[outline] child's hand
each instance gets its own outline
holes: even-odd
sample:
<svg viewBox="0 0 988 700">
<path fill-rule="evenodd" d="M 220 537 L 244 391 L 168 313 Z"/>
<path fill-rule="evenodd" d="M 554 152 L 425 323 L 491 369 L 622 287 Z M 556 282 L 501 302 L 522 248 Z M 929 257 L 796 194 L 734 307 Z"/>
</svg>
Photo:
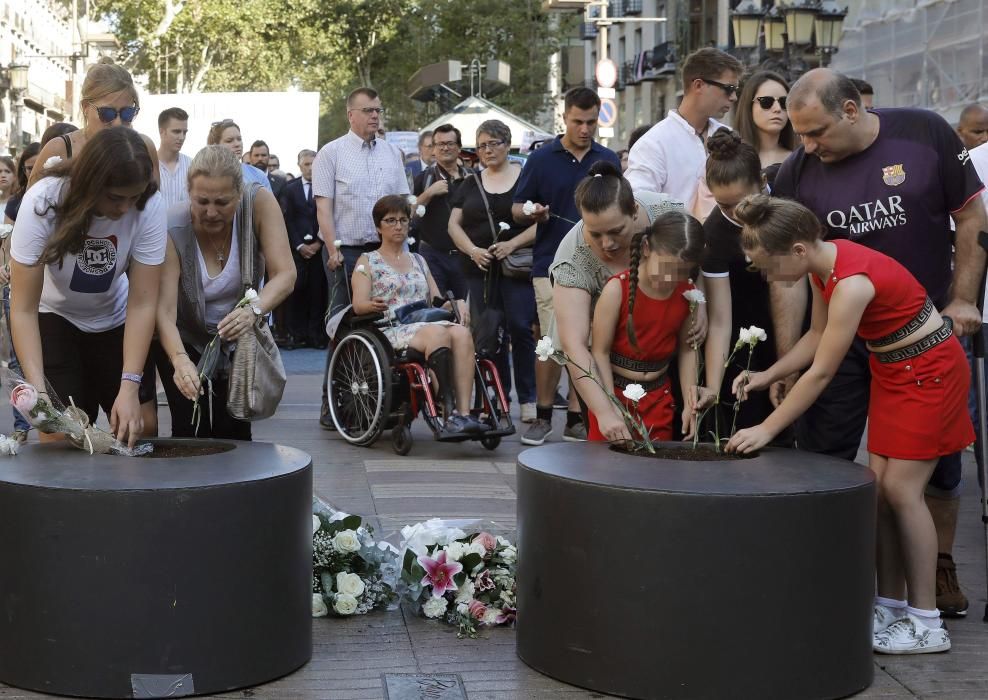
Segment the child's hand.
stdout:
<svg viewBox="0 0 988 700">
<path fill-rule="evenodd" d="M 744 371 L 736 377 L 732 385 L 732 392 L 739 400 L 743 401 L 747 399 L 749 393 L 755 391 L 761 391 L 767 389 L 770 385 L 769 378 L 765 372 L 752 372 Z"/>
<path fill-rule="evenodd" d="M 684 434 L 683 441 L 689 441 L 693 440 L 699 427 L 699 413 L 691 408 L 687 401 L 687 405 L 684 407 L 681 420 L 683 433 Z"/>
<path fill-rule="evenodd" d="M 773 439 L 774 435 L 763 427 L 764 423 L 750 428 L 740 430 L 730 439 L 725 447 L 725 451 L 745 454 L 753 452 L 765 446 Z"/>
<path fill-rule="evenodd" d="M 688 403 L 695 412 L 699 413 L 717 403 L 718 398 L 717 393 L 707 387 L 692 385 L 689 389 Z"/>
<path fill-rule="evenodd" d="M 605 438 L 611 443 L 629 441 L 633 438 L 626 425 L 623 418 L 617 415 L 615 411 L 611 410 L 597 417 L 598 419 L 598 427 Z"/>
</svg>

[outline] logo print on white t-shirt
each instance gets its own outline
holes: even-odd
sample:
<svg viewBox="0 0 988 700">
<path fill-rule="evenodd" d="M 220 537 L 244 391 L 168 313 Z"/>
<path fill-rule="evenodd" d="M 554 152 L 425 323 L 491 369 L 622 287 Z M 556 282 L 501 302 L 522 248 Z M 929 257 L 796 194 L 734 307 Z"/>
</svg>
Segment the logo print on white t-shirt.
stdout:
<svg viewBox="0 0 988 700">
<path fill-rule="evenodd" d="M 85 293 L 102 293 L 109 290 L 113 282 L 117 259 L 117 240 L 115 236 L 104 238 L 87 238 L 82 249 L 76 258 L 76 264 L 70 284 L 70 290 Z"/>
</svg>

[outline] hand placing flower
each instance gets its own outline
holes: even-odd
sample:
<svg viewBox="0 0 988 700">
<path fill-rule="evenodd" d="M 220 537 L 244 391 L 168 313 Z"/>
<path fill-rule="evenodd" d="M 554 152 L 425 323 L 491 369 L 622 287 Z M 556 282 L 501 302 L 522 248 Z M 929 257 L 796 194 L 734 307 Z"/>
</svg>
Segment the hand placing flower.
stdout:
<svg viewBox="0 0 988 700">
<path fill-rule="evenodd" d="M 631 401 L 638 403 L 646 394 L 646 392 L 640 384 L 634 383 L 628 385 L 622 392 L 625 397 Z"/>
</svg>

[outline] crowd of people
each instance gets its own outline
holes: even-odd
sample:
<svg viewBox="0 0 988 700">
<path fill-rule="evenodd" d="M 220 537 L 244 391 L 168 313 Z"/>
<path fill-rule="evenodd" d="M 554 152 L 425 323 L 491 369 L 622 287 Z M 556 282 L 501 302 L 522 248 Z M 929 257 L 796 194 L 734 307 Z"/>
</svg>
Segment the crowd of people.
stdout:
<svg viewBox="0 0 988 700">
<path fill-rule="evenodd" d="M 961 473 L 959 453 L 975 439 L 969 405 L 970 371 L 959 339 L 982 332 L 985 256 L 977 241 L 986 224 L 984 178 L 988 176 L 988 108 L 972 104 L 954 128 L 934 112 L 872 107 L 870 86 L 824 68 L 809 71 L 792 85 L 772 71 L 749 74 L 733 55 L 705 47 L 684 60 L 682 102 L 659 122 L 635 130 L 625 151 L 615 152 L 594 140 L 601 101 L 593 89 L 576 87 L 564 95 L 563 133 L 529 154 L 522 168 L 510 156 L 514 135 L 502 121 L 486 120 L 476 129 L 476 165 L 463 149 L 460 130 L 448 123 L 420 136 L 420 164 L 410 172 L 399 149 L 381 137 L 384 109 L 377 91 L 362 86 L 346 97 L 347 134 L 297 156 L 300 178 L 287 176 L 263 139 L 245 149 L 240 127 L 230 118 L 213 123 L 205 145 L 192 157 L 183 154 L 189 115 L 177 106 L 158 115 L 159 146 L 133 129 L 140 99 L 127 70 L 106 62 L 92 67 L 82 88 L 83 128 L 57 124 L 13 161 L 0 158 L 7 221 L 15 224 L 0 282 L 10 282 L 9 315 L 17 366 L 29 382 L 71 399 L 94 422 L 101 407 L 119 440 L 157 434 L 156 375 L 165 389 L 174 435 L 250 439 L 250 424 L 214 409 L 194 417 L 201 396 L 225 406 L 226 382 L 206 383 L 199 361 L 219 341 L 218 377 L 224 376 L 235 341 L 270 314 L 280 347 L 326 349 L 327 377 L 332 350 L 325 321 L 344 312 L 385 315 L 383 333 L 395 349 L 420 352 L 441 392 L 445 432 L 474 435 L 486 430 L 473 411 L 473 359 L 479 352 L 494 361 L 502 384 L 516 398 L 525 445 L 540 445 L 554 436 L 553 410 L 566 410 L 562 439 L 628 441 L 636 437 L 614 399 L 641 413 L 653 438 L 667 440 L 706 432 L 703 420 L 737 426 L 725 449 L 747 454 L 772 443 L 854 459 L 868 423 L 868 449 L 879 492 L 878 591 L 875 607 L 875 651 L 922 654 L 950 649 L 940 618 L 967 612 L 952 558 Z M 744 366 L 727 360 L 752 326 L 765 334 Z M 536 362 L 536 338 L 548 336 L 570 363 Z M 332 428 L 324 377 L 321 424 Z M 645 397 L 628 397 L 630 385 L 642 386 Z M 250 304 L 241 303 L 248 288 L 259 293 Z M 559 396 L 567 368 L 568 397 Z"/>
</svg>

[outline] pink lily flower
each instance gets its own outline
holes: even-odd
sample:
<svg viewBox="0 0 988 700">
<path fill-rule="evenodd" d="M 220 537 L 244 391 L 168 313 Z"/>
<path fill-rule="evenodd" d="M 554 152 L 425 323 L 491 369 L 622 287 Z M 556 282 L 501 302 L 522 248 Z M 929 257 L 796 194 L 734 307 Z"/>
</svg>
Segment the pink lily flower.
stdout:
<svg viewBox="0 0 988 700">
<path fill-rule="evenodd" d="M 421 586 L 432 585 L 432 597 L 441 597 L 448 591 L 458 590 L 453 577 L 462 571 L 463 567 L 459 562 L 446 562 L 446 551 L 440 551 L 436 558 L 432 559 L 424 555 L 419 556 L 417 560 L 426 572 L 426 576 L 421 581 Z"/>
</svg>

